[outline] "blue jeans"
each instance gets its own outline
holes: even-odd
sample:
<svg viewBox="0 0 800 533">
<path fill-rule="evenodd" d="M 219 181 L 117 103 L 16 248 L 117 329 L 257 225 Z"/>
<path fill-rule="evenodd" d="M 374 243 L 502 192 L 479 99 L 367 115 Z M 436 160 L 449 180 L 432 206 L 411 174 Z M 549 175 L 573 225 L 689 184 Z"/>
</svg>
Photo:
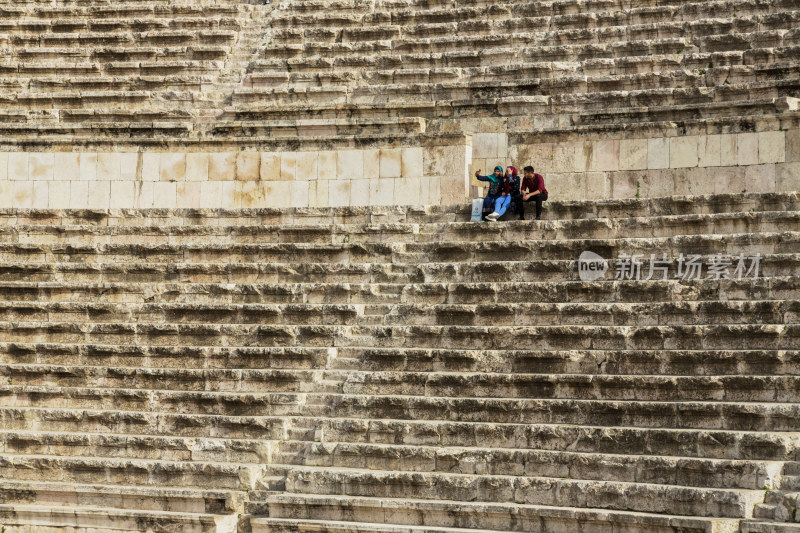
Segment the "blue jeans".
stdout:
<svg viewBox="0 0 800 533">
<path fill-rule="evenodd" d="M 510 204 L 511 199 L 510 194 L 506 196 L 501 196 L 496 199 L 494 207 L 494 211 L 498 213 L 499 216 L 502 216 L 507 210 Z"/>
</svg>

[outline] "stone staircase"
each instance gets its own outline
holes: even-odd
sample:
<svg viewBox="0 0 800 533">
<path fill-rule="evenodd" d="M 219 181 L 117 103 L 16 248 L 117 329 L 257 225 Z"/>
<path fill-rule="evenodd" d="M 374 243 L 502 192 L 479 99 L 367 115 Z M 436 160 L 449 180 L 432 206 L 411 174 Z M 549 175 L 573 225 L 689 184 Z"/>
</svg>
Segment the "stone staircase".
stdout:
<svg viewBox="0 0 800 533">
<path fill-rule="evenodd" d="M 548 203 L 544 221 L 473 224 L 463 207 L 216 210 L 63 211 L 0 210 L 0 522 L 7 532 L 184 531 L 251 532 L 460 532 L 497 531 L 778 532 L 795 530 L 798 483 L 800 340 L 797 271 L 800 260 L 800 196 L 790 193 Z M 759 270 L 729 279 L 681 279 L 677 258 L 699 254 L 704 264 L 721 255 L 760 257 Z M 615 263 L 627 254 L 668 255 L 669 264 L 650 279 L 614 279 Z M 607 259 L 610 269 L 602 279 L 581 282 L 577 259 L 587 249 Z"/>
</svg>

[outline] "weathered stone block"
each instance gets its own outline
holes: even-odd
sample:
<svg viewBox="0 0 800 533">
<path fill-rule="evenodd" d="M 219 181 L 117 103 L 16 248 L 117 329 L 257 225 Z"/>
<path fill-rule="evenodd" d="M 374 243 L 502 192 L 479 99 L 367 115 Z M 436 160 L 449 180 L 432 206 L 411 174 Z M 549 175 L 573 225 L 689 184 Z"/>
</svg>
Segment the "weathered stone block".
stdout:
<svg viewBox="0 0 800 533">
<path fill-rule="evenodd" d="M 112 181 L 110 184 L 109 208 L 114 209 L 130 209 L 136 207 L 135 198 L 135 183 L 132 181 Z M 53 192 L 51 187 L 51 193 Z"/>
<path fill-rule="evenodd" d="M 333 180 L 329 182 L 329 205 L 335 207 L 348 206 L 350 203 L 350 196 L 351 182 L 343 180 Z"/>
<path fill-rule="evenodd" d="M 720 166 L 734 166 L 738 164 L 738 142 L 737 135 L 733 134 L 719 135 L 720 141 Z"/>
<path fill-rule="evenodd" d="M 120 175 L 120 179 L 123 180 L 132 181 L 137 179 L 137 175 L 139 162 L 139 154 L 135 152 L 123 152 L 118 154 L 119 155 Z"/>
<path fill-rule="evenodd" d="M 260 155 L 260 163 L 261 167 L 259 173 L 261 180 L 268 181 L 279 181 L 281 178 L 281 159 L 279 154 L 268 152 L 262 152 Z"/>
<path fill-rule="evenodd" d="M 236 179 L 240 181 L 255 181 L 260 179 L 260 166 L 261 168 L 260 155 L 258 152 L 248 152 L 246 151 L 237 153 L 236 170 Z"/>
<path fill-rule="evenodd" d="M 142 155 L 142 181 L 160 181 L 160 154 L 152 152 L 144 152 Z M 81 154 L 81 158 L 83 158 L 83 154 Z"/>
<path fill-rule="evenodd" d="M 648 169 L 662 169 L 669 168 L 670 159 L 669 150 L 669 138 L 653 138 L 648 140 L 648 153 L 647 157 L 648 165 Z"/>
<path fill-rule="evenodd" d="M 171 209 L 177 207 L 177 183 L 171 182 L 155 182 L 153 186 L 153 207 Z"/>
<path fill-rule="evenodd" d="M 370 183 L 379 179 L 374 177 L 371 179 L 351 180 L 351 184 L 350 195 L 351 205 L 360 206 L 366 206 L 370 205 Z"/>
<path fill-rule="evenodd" d="M 675 168 L 696 167 L 698 164 L 698 138 L 695 136 L 682 136 L 680 137 L 674 137 L 670 138 L 669 154 L 670 158 L 670 168 Z"/>
<path fill-rule="evenodd" d="M 29 164 L 29 154 L 25 152 L 10 152 L 8 158 L 8 180 L 15 180 L 28 181 Z"/>
<path fill-rule="evenodd" d="M 419 177 L 423 175 L 423 151 L 421 147 L 414 147 L 412 148 L 403 148 L 401 158 L 401 173 L 402 177 Z M 370 176 L 364 176 L 369 178 Z"/>
<path fill-rule="evenodd" d="M 721 136 L 717 135 L 703 135 L 698 137 L 697 150 L 698 148 L 698 167 L 713 167 L 720 166 L 721 158 Z"/>
<path fill-rule="evenodd" d="M 394 201 L 394 189 L 395 179 L 380 179 L 378 180 L 370 180 L 369 184 L 370 188 L 370 205 L 383 206 L 393 205 Z"/>
<path fill-rule="evenodd" d="M 737 164 L 741 166 L 748 165 L 755 165 L 759 163 L 758 150 L 758 133 L 739 133 L 737 136 Z"/>
<path fill-rule="evenodd" d="M 109 209 L 110 189 L 110 182 L 106 181 L 97 181 L 88 183 L 88 191 L 87 206 L 92 209 Z"/>
<path fill-rule="evenodd" d="M 176 207 L 181 208 L 197 208 L 201 207 L 201 195 L 202 183 L 198 181 L 186 181 L 177 184 L 176 191 Z M 114 196 L 114 191 L 112 187 L 112 199 Z"/>
<path fill-rule="evenodd" d="M 620 147 L 619 166 L 620 170 L 642 170 L 647 169 L 647 139 L 624 139 L 620 141 Z"/>
<path fill-rule="evenodd" d="M 752 165 L 745 168 L 745 180 L 744 189 L 748 192 L 756 192 L 760 193 L 775 192 L 776 188 L 776 164 L 765 164 L 763 165 Z"/>
<path fill-rule="evenodd" d="M 785 162 L 786 158 L 785 150 L 786 146 L 786 135 L 784 131 L 768 131 L 758 133 L 758 155 L 760 164 L 775 163 L 781 163 Z"/>
<path fill-rule="evenodd" d="M 337 155 L 337 164 L 336 179 L 341 180 L 349 180 L 362 179 L 369 176 L 364 176 L 364 158 L 361 150 L 340 150 Z"/>
<path fill-rule="evenodd" d="M 380 177 L 380 150 L 378 149 L 370 148 L 368 149 L 361 150 L 363 157 L 363 174 L 366 179 L 374 179 Z"/>
<path fill-rule="evenodd" d="M 313 181 L 318 179 L 318 152 L 314 151 L 307 152 L 301 152 L 297 154 L 297 176 L 299 180 L 308 181 Z M 306 203 L 308 198 L 306 193 Z M 306 186 L 306 192 L 308 189 Z"/>
<path fill-rule="evenodd" d="M 216 152 L 208 154 L 208 179 L 218 181 L 231 181 L 235 179 L 236 173 L 236 153 L 232 152 Z"/>
<path fill-rule="evenodd" d="M 318 180 L 334 180 L 337 176 L 337 164 L 338 153 L 335 151 L 321 151 L 318 155 Z"/>
<path fill-rule="evenodd" d="M 188 181 L 199 182 L 208 180 L 209 154 L 198 152 L 186 153 L 186 164 L 185 179 Z"/>
<path fill-rule="evenodd" d="M 41 181 L 49 181 L 53 180 L 54 174 L 54 154 L 50 152 L 31 153 L 29 156 L 29 164 L 28 175 L 30 180 Z"/>
<path fill-rule="evenodd" d="M 394 201 L 395 205 L 419 205 L 420 201 L 420 178 L 408 177 L 395 179 Z"/>
<path fill-rule="evenodd" d="M 69 208 L 70 196 L 70 181 L 56 180 L 49 183 L 48 198 L 48 209 L 65 209 Z"/>
<path fill-rule="evenodd" d="M 619 170 L 620 148 L 620 140 L 602 140 L 594 142 L 593 157 L 590 166 L 590 171 L 614 171 Z"/>
<path fill-rule="evenodd" d="M 402 172 L 401 153 L 401 149 L 380 149 L 380 178 L 397 178 L 401 176 Z"/>
<path fill-rule="evenodd" d="M 785 154 L 785 160 L 788 162 L 800 162 L 800 129 L 793 129 L 785 132 L 786 137 Z"/>
<path fill-rule="evenodd" d="M 776 192 L 785 192 L 800 191 L 800 162 L 789 162 L 791 163 L 776 164 Z"/>
</svg>

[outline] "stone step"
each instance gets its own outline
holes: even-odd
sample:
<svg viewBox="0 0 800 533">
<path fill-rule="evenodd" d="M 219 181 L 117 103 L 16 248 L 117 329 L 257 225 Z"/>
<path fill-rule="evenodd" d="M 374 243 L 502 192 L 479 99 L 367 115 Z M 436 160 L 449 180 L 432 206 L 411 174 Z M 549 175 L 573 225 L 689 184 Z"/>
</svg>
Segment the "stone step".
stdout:
<svg viewBox="0 0 800 533">
<path fill-rule="evenodd" d="M 331 285 L 353 284 L 350 291 L 359 291 L 361 284 L 366 286 L 353 301 L 361 303 L 370 303 L 396 297 L 403 298 L 399 285 L 407 285 L 413 297 L 431 303 L 453 301 L 472 303 L 502 301 L 506 291 L 500 283 L 520 283 L 521 289 L 531 289 L 522 296 L 510 297 L 516 300 L 527 298 L 542 298 L 543 287 L 569 287 L 573 291 L 603 292 L 619 287 L 625 296 L 639 291 L 659 293 L 671 283 L 687 287 L 680 290 L 700 294 L 711 294 L 710 298 L 718 297 L 729 290 L 734 291 L 742 298 L 753 288 L 766 295 L 773 280 L 777 291 L 793 290 L 791 279 L 800 264 L 800 253 L 762 253 L 758 278 L 752 278 L 753 272 L 742 279 L 694 279 L 685 267 L 679 275 L 677 268 L 679 254 L 669 266 L 668 280 L 644 279 L 649 273 L 649 254 L 661 250 L 646 250 L 647 255 L 641 280 L 631 279 L 612 280 L 611 272 L 589 284 L 581 282 L 576 258 L 548 260 L 526 258 L 520 261 L 487 258 L 470 262 L 430 261 L 420 264 L 382 262 L 358 263 L 313 263 L 212 262 L 184 263 L 167 260 L 120 263 L 89 263 L 78 261 L 38 262 L 0 261 L 1 283 L 20 282 L 175 284 L 234 284 L 233 292 L 250 291 L 247 286 L 263 287 L 277 298 L 283 293 L 292 302 L 319 301 L 326 287 L 302 294 L 299 300 L 292 289 L 275 285 L 300 285 L 305 283 Z M 368 285 L 373 285 L 376 290 L 386 288 L 388 292 L 378 297 Z M 712 260 L 712 256 L 700 256 L 706 277 L 706 262 Z M 616 273 L 616 265 L 612 250 L 605 260 L 611 259 Z M 449 300 L 450 290 L 458 294 L 458 300 Z M 654 257 L 656 261 L 663 257 L 663 253 Z"/>
<path fill-rule="evenodd" d="M 141 531 L 142 526 L 152 530 L 168 530 L 197 533 L 213 532 L 218 533 L 235 533 L 237 525 L 237 516 L 233 514 L 222 515 L 193 513 L 112 509 L 102 506 L 89 506 L 54 508 L 49 505 L 0 504 L 0 521 L 16 533 L 58 533 L 68 528 L 73 533 L 92 533 L 100 531 Z"/>
<path fill-rule="evenodd" d="M 121 486 L 117 485 L 90 485 L 49 481 L 1 480 L 0 489 L 4 496 L 4 504 L 48 506 L 55 510 L 73 506 L 86 507 L 105 507 L 109 509 L 190 513 L 209 513 L 228 514 L 242 506 L 243 495 L 235 491 L 220 491 L 183 488 Z"/>
<path fill-rule="evenodd" d="M 697 459 L 676 457 L 640 456 L 491 448 L 461 448 L 341 443 L 329 442 L 306 445 L 301 450 L 292 450 L 291 464 L 328 469 L 335 468 L 381 471 L 463 474 L 481 476 L 541 476 L 555 478 L 673 485 L 693 487 L 748 489 L 761 490 L 766 486 L 773 486 L 780 479 L 780 463 L 766 463 L 749 460 L 735 460 Z"/>
<path fill-rule="evenodd" d="M 323 469 L 315 467 L 292 467 L 288 473 L 286 482 L 287 492 L 326 495 L 367 496 L 371 497 L 497 503 L 520 503 L 553 506 L 565 498 L 581 507 L 700 516 L 734 518 L 746 518 L 750 516 L 753 506 L 763 498 L 763 491 L 704 489 L 689 487 L 603 481 L 591 481 L 525 476 L 506 476 L 385 472 L 351 469 Z"/>
<path fill-rule="evenodd" d="M 18 407 L 0 407 L 0 416 L 4 422 L 4 428 L 10 431 L 71 432 L 90 432 L 105 435 L 109 434 L 126 435 L 151 435 L 167 437 L 259 439 L 278 440 L 287 438 L 289 419 L 284 416 L 267 417 L 238 414 L 229 416 L 187 413 L 155 413 L 146 409 L 142 411 L 126 411 L 113 405 L 105 409 Z"/>
<path fill-rule="evenodd" d="M 8 454 L 0 454 L 0 471 L 5 479 L 37 481 L 53 481 L 98 484 L 140 485 L 155 487 L 200 488 L 213 487 L 217 490 L 231 489 L 242 490 L 253 487 L 263 471 L 264 466 L 244 463 L 183 462 L 155 461 L 125 458 L 104 458 L 34 455 L 19 456 Z"/>
<path fill-rule="evenodd" d="M 87 345 L 0 343 L 0 361 L 12 364 L 53 364 L 70 366 L 106 367 L 121 366 L 139 368 L 204 368 L 233 369 L 260 368 L 277 370 L 284 369 L 311 370 L 324 367 L 329 359 L 336 357 L 336 349 L 323 347 L 316 348 L 206 347 L 161 347 L 138 345 Z M 792 354 L 778 354 L 771 356 L 765 352 L 759 352 L 766 360 L 770 357 L 791 359 Z"/>
<path fill-rule="evenodd" d="M 320 224 L 324 226 L 335 224 L 363 224 L 404 223 L 413 224 L 467 221 L 470 215 L 469 206 L 456 205 L 452 206 L 390 206 L 322 208 L 205 209 L 143 209 L 132 212 L 116 210 L 53 210 L 8 208 L 0 210 L 0 224 L 14 226 L 40 224 L 88 225 L 93 226 L 116 225 L 152 226 L 201 225 L 223 226 L 228 225 L 249 225 Z M 721 194 L 701 196 L 671 196 L 656 198 L 605 199 L 586 201 L 548 201 L 547 220 L 564 220 L 569 221 L 600 218 L 621 218 L 779 211 L 797 211 L 800 207 L 800 193 L 778 193 Z M 267 120 L 275 118 L 259 110 L 239 111 L 229 108 L 222 112 L 231 113 L 231 120 Z M 116 113 L 132 113 L 126 110 L 115 110 Z M 79 109 L 68 113 L 80 113 Z"/>
<path fill-rule="evenodd" d="M 457 398 L 492 397 L 499 399 L 574 399 L 653 401 L 693 401 L 796 402 L 800 376 L 719 376 L 699 377 L 681 376 L 549 374 L 494 374 L 378 372 L 319 372 L 300 370 L 249 370 L 98 367 L 39 365 L 0 365 L 0 380 L 12 385 L 54 387 L 82 387 L 91 384 L 93 388 L 248 393 L 333 393 Z"/>
<path fill-rule="evenodd" d="M 136 304 L 252 305 L 261 304 L 340 304 L 361 305 L 399 304 L 444 305 L 537 303 L 544 308 L 569 301 L 573 305 L 605 303 L 628 304 L 682 302 L 686 304 L 711 301 L 728 302 L 730 306 L 775 305 L 769 302 L 797 299 L 798 289 L 792 276 L 771 275 L 772 257 L 762 259 L 763 278 L 680 280 L 597 280 L 590 284 L 577 281 L 526 281 L 522 265 L 495 263 L 473 264 L 472 271 L 483 280 L 477 283 L 439 282 L 434 278 L 458 278 L 455 269 L 447 269 L 445 265 L 428 265 L 422 275 L 433 279 L 429 282 L 414 283 L 414 273 L 409 273 L 409 283 L 359 283 L 366 280 L 349 279 L 358 269 L 341 272 L 342 283 L 317 282 L 308 270 L 304 283 L 286 279 L 281 283 L 192 283 L 188 278 L 181 283 L 155 280 L 137 282 L 134 275 L 125 282 L 111 281 L 98 283 L 69 281 L 0 281 L 0 301 L 2 305 L 47 302 L 55 304 L 104 301 L 107 305 Z M 24 265 L 0 265 L 0 271 L 7 277 L 47 278 L 45 274 L 25 276 Z M 66 274 L 73 267 L 73 273 L 82 271 L 81 265 L 62 265 L 48 277 L 69 279 Z M 150 265 L 151 272 L 164 268 L 164 278 L 170 278 L 167 265 Z M 363 268 L 364 277 L 370 277 L 370 272 Z"/>
<path fill-rule="evenodd" d="M 367 304 L 332 303 L 255 303 L 251 304 L 217 303 L 112 303 L 0 301 L 0 322 L 71 322 L 75 324 L 209 324 L 231 325 L 268 324 L 272 325 L 385 326 L 438 325 L 443 326 L 514 326 L 527 327 L 550 326 L 669 326 L 731 324 L 787 324 L 797 321 L 800 310 L 800 303 L 795 300 L 697 301 L 638 303 L 520 303 L 514 300 L 503 303 L 472 304 L 430 303 L 423 302 L 399 303 L 390 298 L 385 303 Z M 340 299 L 332 297 L 333 303 Z"/>
<path fill-rule="evenodd" d="M 561 399 L 458 398 L 423 396 L 374 396 L 304 393 L 249 393 L 85 388 L 5 385 L 0 386 L 0 407 L 36 407 L 78 410 L 100 410 L 114 408 L 132 411 L 153 410 L 164 413 L 203 414 L 226 416 L 297 416 L 408 420 L 412 419 L 464 421 L 493 420 L 497 423 L 562 424 L 650 427 L 762 431 L 797 431 L 797 403 L 787 403 L 699 401 L 676 401 Z"/>
<path fill-rule="evenodd" d="M 396 242 L 419 243 L 447 241 L 451 243 L 505 240 L 511 241 L 538 238 L 546 234 L 547 240 L 586 239 L 614 239 L 624 234 L 626 238 L 652 238 L 688 235 L 752 233 L 800 230 L 800 214 L 796 211 L 767 211 L 769 212 L 639 217 L 617 219 L 510 221 L 506 224 L 478 224 L 467 222 L 422 224 L 399 223 L 362 225 L 348 224 L 326 226 L 297 224 L 289 225 L 163 226 L 101 226 L 45 225 L 41 224 L 9 226 L 0 225 L 0 242 L 27 244 L 116 244 L 146 241 L 152 244 L 200 244 L 211 240 L 220 244 L 308 243 L 331 244 Z M 169 128 L 181 127 L 180 123 L 170 123 Z"/>
<path fill-rule="evenodd" d="M 638 531 L 646 533 L 666 533 L 681 529 L 689 533 L 724 533 L 732 531 L 738 520 L 690 518 L 652 513 L 614 510 L 543 506 L 524 503 L 440 502 L 411 499 L 381 498 L 282 494 L 271 496 L 265 506 L 271 518 L 251 518 L 253 531 L 265 532 L 291 521 L 305 523 L 310 521 L 314 528 L 276 530 L 289 532 L 304 531 L 348 531 L 346 524 L 352 524 L 350 530 L 401 533 L 454 533 L 458 531 L 469 531 L 468 527 L 477 527 L 494 531 L 523 531 L 533 533 L 546 533 L 559 530 L 598 533 L 612 524 L 621 530 Z M 335 528 L 344 516 L 348 521 L 342 529 Z M 334 529 L 326 530 L 328 523 Z"/>
<path fill-rule="evenodd" d="M 551 423 L 538 424 L 434 421 L 410 420 L 362 420 L 343 418 L 307 418 L 292 423 L 313 428 L 313 436 L 332 445 L 336 443 L 428 446 L 440 449 L 444 447 L 483 447 L 561 451 L 565 450 L 588 453 L 616 453 L 622 448 L 631 455 L 654 455 L 720 459 L 789 460 L 797 453 L 798 433 L 760 433 L 756 431 L 673 429 L 653 427 L 593 426 L 591 421 L 580 426 Z"/>
<path fill-rule="evenodd" d="M 760 520 L 756 519 L 746 520 L 741 522 L 741 533 L 800 533 L 800 524 L 784 523 L 773 521 Z"/>
<path fill-rule="evenodd" d="M 431 526 L 401 526 L 397 525 L 357 522 L 359 523 L 326 520 L 322 521 L 275 518 L 259 518 L 252 518 L 247 521 L 253 533 L 262 533 L 266 532 L 273 533 L 347 532 L 357 531 L 364 533 L 492 533 L 496 530 L 465 528 L 446 528 Z"/>
<path fill-rule="evenodd" d="M 677 258 L 681 255 L 703 254 L 703 258 L 721 255 L 736 257 L 759 254 L 792 254 L 800 252 L 800 232 L 789 231 L 752 234 L 746 233 L 687 235 L 673 237 L 598 239 L 492 241 L 451 243 L 442 242 L 424 243 L 347 243 L 338 245 L 285 243 L 217 245 L 212 243 L 175 245 L 169 244 L 110 244 L 106 245 L 26 244 L 0 243 L 0 262 L 48 263 L 53 262 L 114 263 L 148 262 L 209 263 L 267 262 L 272 263 L 375 263 L 420 264 L 432 262 L 458 263 L 492 261 L 575 260 L 585 251 L 592 251 L 608 259 L 618 258 L 621 254 L 662 257 Z"/>
<path fill-rule="evenodd" d="M 0 430 L 0 446 L 4 454 L 23 457 L 29 455 L 46 456 L 124 459 L 138 459 L 156 461 L 182 462 L 251 463 L 256 464 L 272 462 L 274 441 L 262 440 L 193 438 L 150 435 L 132 435 L 29 431 L 14 431 Z"/>
<path fill-rule="evenodd" d="M 742 325 L 738 324 L 634 327 L 630 326 L 406 326 L 249 325 L 237 324 L 139 324 L 133 323 L 77 324 L 69 322 L 21 322 L 0 322 L 0 329 L 6 342 L 86 344 L 144 344 L 152 346 L 233 347 L 350 347 L 367 348 L 390 347 L 470 350 L 480 346 L 490 349 L 531 350 L 703 350 L 747 349 L 796 350 L 800 345 L 800 328 L 795 324 Z"/>
</svg>

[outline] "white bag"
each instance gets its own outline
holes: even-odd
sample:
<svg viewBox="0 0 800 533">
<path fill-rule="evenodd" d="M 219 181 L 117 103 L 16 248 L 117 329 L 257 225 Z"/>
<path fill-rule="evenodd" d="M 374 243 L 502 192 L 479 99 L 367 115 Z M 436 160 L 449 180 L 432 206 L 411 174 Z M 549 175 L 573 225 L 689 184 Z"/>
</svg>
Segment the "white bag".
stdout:
<svg viewBox="0 0 800 533">
<path fill-rule="evenodd" d="M 472 208 L 471 221 L 476 222 L 480 222 L 482 217 L 483 199 L 479 198 L 477 199 L 473 199 Z"/>
</svg>

